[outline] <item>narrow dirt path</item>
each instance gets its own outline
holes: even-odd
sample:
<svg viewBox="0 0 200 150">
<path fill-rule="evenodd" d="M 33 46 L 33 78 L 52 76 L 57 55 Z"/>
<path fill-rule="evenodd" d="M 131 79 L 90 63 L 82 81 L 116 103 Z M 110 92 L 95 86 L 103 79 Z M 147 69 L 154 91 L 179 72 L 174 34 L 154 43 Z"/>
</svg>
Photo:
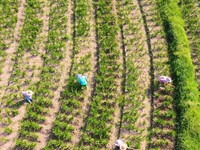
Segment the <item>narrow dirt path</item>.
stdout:
<svg viewBox="0 0 200 150">
<path fill-rule="evenodd" d="M 20 5 L 17 16 L 17 21 L 16 26 L 14 30 L 14 37 L 13 41 L 10 46 L 6 51 L 7 55 L 4 67 L 2 68 L 2 72 L 3 72 L 0 76 L 0 84 L 2 88 L 0 92 L 0 100 L 1 98 L 0 104 L 1 106 L 3 95 L 4 95 L 6 90 L 6 86 L 8 85 L 9 79 L 12 73 L 14 63 L 12 59 L 16 50 L 18 46 L 18 42 L 20 38 L 21 32 L 25 17 L 24 11 L 25 9 L 25 0 L 20 0 Z"/>
<path fill-rule="evenodd" d="M 121 33 L 124 49 L 124 54 L 126 67 L 125 74 L 124 84 L 125 88 L 124 93 L 125 102 L 122 103 L 122 110 L 120 127 L 119 132 L 119 138 L 124 140 L 130 148 L 140 149 L 144 150 L 147 144 L 146 140 L 147 136 L 147 130 L 149 126 L 150 118 L 149 113 L 150 115 L 150 98 L 148 94 L 151 79 L 150 77 L 151 65 L 150 56 L 151 52 L 150 51 L 147 43 L 147 39 L 141 13 L 137 1 L 127 2 L 125 6 L 125 1 L 117 1 L 118 14 L 121 22 Z"/>
<path fill-rule="evenodd" d="M 47 13 L 49 13 L 45 10 L 45 6 L 43 9 L 44 14 L 39 14 L 38 18 L 39 17 L 47 19 L 47 20 L 44 20 L 41 33 L 37 35 L 36 41 L 34 45 L 36 49 L 37 48 L 38 48 L 37 55 L 33 55 L 30 51 L 26 51 L 23 57 L 22 61 L 20 61 L 20 67 L 22 71 L 26 72 L 26 74 L 23 79 L 17 79 L 20 80 L 19 84 L 22 83 L 20 89 L 21 90 L 26 90 L 30 87 L 34 85 L 39 79 L 39 75 L 41 71 L 41 69 L 43 62 L 42 56 L 44 52 L 44 43 L 46 42 L 47 38 L 48 29 L 47 28 L 48 22 Z M 6 149 L 10 149 L 14 148 L 15 144 L 14 140 L 16 139 L 18 135 L 18 131 L 20 126 L 20 123 L 25 114 L 26 110 L 26 108 L 25 110 L 27 104 L 23 104 L 18 110 L 19 114 L 12 118 L 12 122 L 10 126 L 13 130 L 13 132 L 9 135 L 7 137 L 9 140 L 10 141 L 5 144 L 2 146 Z M 12 93 L 12 89 L 7 88 L 9 89 L 6 90 L 6 94 Z M 12 86 L 12 83 L 10 83 L 9 86 Z"/>
<path fill-rule="evenodd" d="M 38 150 L 40 150 L 45 147 L 50 135 L 52 127 L 56 117 L 57 112 L 58 113 L 60 106 L 59 100 L 61 92 L 62 90 L 63 92 L 63 88 L 66 84 L 66 79 L 68 78 L 68 74 L 70 69 L 71 60 L 70 56 L 71 46 L 72 45 L 70 40 L 66 42 L 66 49 L 64 58 L 57 69 L 60 70 L 61 76 L 58 85 L 59 85 L 56 91 L 54 91 L 54 96 L 52 100 L 52 107 L 48 108 L 49 113 L 45 120 L 46 121 L 42 124 L 41 125 L 42 129 L 41 130 L 38 134 L 38 142 L 35 149 Z M 68 17 L 67 26 L 68 30 L 67 31 L 67 35 L 71 35 L 71 30 L 72 26 L 71 22 L 72 22 L 71 18 L 72 10 L 71 1 L 69 1 L 68 12 L 66 12 L 67 19 Z M 46 12 L 48 15 L 50 10 L 49 2 L 46 0 L 46 7 L 43 9 L 47 11 Z M 44 18 L 46 26 L 46 30 L 48 30 L 48 23 L 49 17 L 48 19 L 46 15 Z"/>
<path fill-rule="evenodd" d="M 113 128 L 111 130 L 109 142 L 107 145 L 107 149 L 112 150 L 110 149 L 114 149 L 115 145 L 114 144 L 117 139 L 118 139 L 118 135 L 120 119 L 121 113 L 120 108 L 117 104 L 115 107 L 115 112 L 113 116 L 114 117 L 113 121 L 112 125 L 113 123 Z M 116 40 L 120 41 L 118 43 L 118 49 L 120 49 L 120 54 L 118 60 L 118 61 L 120 65 L 119 69 L 120 71 L 118 79 L 116 80 L 117 84 L 117 93 L 119 97 L 123 94 L 122 91 L 122 84 L 123 76 L 121 71 L 122 71 L 124 66 L 123 57 L 123 53 L 122 38 L 120 34 L 120 30 L 117 31 L 117 35 L 118 39 Z M 116 0 L 112 0 L 113 13 L 116 17 L 117 19 L 117 17 Z M 115 22 L 118 22 L 118 18 L 117 21 Z"/>
<path fill-rule="evenodd" d="M 90 71 L 85 74 L 83 74 L 87 76 L 88 84 L 87 89 L 84 93 L 84 99 L 82 103 L 81 102 L 82 109 L 80 115 L 79 115 L 75 117 L 73 122 L 74 126 L 74 132 L 72 138 L 72 145 L 73 147 L 77 147 L 80 141 L 82 135 L 81 131 L 81 127 L 85 126 L 84 125 L 84 116 L 87 114 L 88 110 L 88 104 L 92 95 L 94 91 L 94 87 L 95 81 L 94 76 L 97 69 L 97 63 L 96 52 L 97 46 L 95 28 L 95 21 L 94 10 L 92 5 L 92 0 L 87 0 L 89 1 L 85 2 L 88 7 L 87 10 L 87 19 L 86 17 L 87 22 L 89 22 L 90 29 L 88 32 L 88 36 L 86 37 L 76 37 L 79 39 L 80 43 L 77 43 L 82 46 L 79 46 L 80 52 L 76 57 L 79 61 L 81 57 L 84 57 L 91 54 L 90 60 Z"/>
</svg>

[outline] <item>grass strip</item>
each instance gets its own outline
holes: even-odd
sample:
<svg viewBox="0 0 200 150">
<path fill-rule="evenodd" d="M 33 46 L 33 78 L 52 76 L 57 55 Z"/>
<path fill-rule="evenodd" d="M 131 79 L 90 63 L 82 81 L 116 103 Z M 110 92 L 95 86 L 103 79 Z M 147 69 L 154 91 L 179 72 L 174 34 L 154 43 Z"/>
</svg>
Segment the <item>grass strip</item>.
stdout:
<svg viewBox="0 0 200 150">
<path fill-rule="evenodd" d="M 178 6 L 178 1 L 176 0 L 172 1 L 158 0 L 157 3 L 160 9 L 159 9 L 163 22 L 167 36 L 169 46 L 169 50 L 171 63 L 172 75 L 175 87 L 175 95 L 174 93 L 175 100 L 175 104 L 177 112 L 177 131 L 176 140 L 177 140 L 175 145 L 176 149 L 191 149 L 195 150 L 199 149 L 200 145 L 200 116 L 199 93 L 195 79 L 194 67 L 192 63 L 189 44 L 184 27 L 184 21 L 183 21 L 180 9 Z"/>
</svg>

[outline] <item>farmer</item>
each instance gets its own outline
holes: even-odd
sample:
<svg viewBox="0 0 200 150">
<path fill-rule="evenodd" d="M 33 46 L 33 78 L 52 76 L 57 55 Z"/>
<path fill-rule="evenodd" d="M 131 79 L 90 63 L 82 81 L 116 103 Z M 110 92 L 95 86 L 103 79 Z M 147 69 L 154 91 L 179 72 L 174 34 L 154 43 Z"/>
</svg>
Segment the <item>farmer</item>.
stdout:
<svg viewBox="0 0 200 150">
<path fill-rule="evenodd" d="M 78 83 L 82 86 L 88 87 L 87 86 L 87 77 L 86 76 L 82 76 L 82 74 L 78 74 L 76 77 L 78 81 Z"/>
<path fill-rule="evenodd" d="M 122 141 L 122 140 L 119 139 L 115 141 L 116 150 L 127 150 L 128 147 L 127 144 Z"/>
<path fill-rule="evenodd" d="M 33 92 L 30 90 L 26 90 L 28 91 L 23 91 L 22 93 L 25 98 L 26 101 L 30 103 L 31 103 L 32 99 Z"/>
<path fill-rule="evenodd" d="M 158 81 L 162 83 L 170 83 L 171 82 L 171 78 L 166 76 L 159 76 Z"/>
</svg>

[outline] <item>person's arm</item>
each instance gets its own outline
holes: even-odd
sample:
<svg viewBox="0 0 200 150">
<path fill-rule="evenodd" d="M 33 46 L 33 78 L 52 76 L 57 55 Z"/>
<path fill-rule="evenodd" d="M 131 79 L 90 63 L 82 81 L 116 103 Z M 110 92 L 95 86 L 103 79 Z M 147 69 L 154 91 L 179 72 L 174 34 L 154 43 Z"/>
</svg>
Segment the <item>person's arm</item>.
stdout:
<svg viewBox="0 0 200 150">
<path fill-rule="evenodd" d="M 87 77 L 85 76 L 82 77 L 87 81 Z"/>
</svg>

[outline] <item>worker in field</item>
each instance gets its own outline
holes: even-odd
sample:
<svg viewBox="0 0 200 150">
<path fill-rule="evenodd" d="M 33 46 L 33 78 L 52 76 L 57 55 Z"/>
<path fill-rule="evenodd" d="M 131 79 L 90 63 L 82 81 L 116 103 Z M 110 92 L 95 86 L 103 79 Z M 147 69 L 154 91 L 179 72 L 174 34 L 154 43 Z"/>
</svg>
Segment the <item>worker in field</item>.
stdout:
<svg viewBox="0 0 200 150">
<path fill-rule="evenodd" d="M 78 74 L 76 77 L 78 81 L 79 84 L 83 87 L 87 87 L 87 77 L 82 75 L 83 74 Z"/>
<path fill-rule="evenodd" d="M 171 81 L 172 81 L 170 77 L 164 76 L 159 76 L 158 79 L 159 82 L 164 83 L 171 83 Z"/>
<path fill-rule="evenodd" d="M 26 90 L 28 91 L 23 91 L 22 93 L 24 97 L 27 102 L 31 103 L 32 99 L 33 92 L 30 90 Z"/>
<path fill-rule="evenodd" d="M 115 141 L 116 150 L 127 150 L 128 147 L 126 143 L 125 143 L 120 139 L 119 139 Z"/>
</svg>

